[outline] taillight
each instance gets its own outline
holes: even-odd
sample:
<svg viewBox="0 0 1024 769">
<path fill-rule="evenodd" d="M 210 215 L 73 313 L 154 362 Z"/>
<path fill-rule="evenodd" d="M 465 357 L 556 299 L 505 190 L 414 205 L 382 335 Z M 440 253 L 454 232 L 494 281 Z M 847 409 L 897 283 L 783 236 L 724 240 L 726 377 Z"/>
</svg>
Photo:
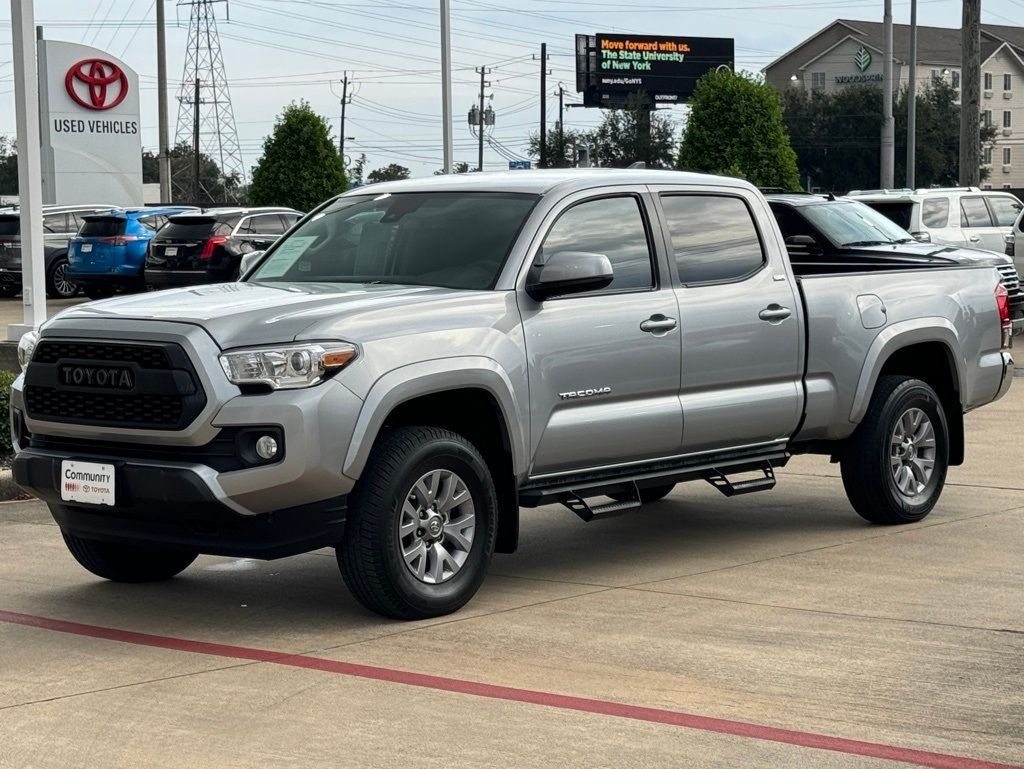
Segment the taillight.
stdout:
<svg viewBox="0 0 1024 769">
<path fill-rule="evenodd" d="M 208 260 L 212 259 L 215 247 L 226 242 L 228 238 L 225 236 L 213 236 L 206 240 L 202 249 L 198 257 L 203 260 Z"/>
<path fill-rule="evenodd" d="M 1011 345 L 1012 329 L 1012 324 L 1010 312 L 1008 292 L 1006 288 L 1002 283 L 996 286 L 995 296 L 1001 327 L 1001 344 L 1004 349 L 1008 349 Z"/>
<path fill-rule="evenodd" d="M 130 242 L 141 240 L 140 236 L 130 235 L 122 235 L 120 236 L 98 237 L 96 242 L 118 246 L 124 245 Z"/>
</svg>

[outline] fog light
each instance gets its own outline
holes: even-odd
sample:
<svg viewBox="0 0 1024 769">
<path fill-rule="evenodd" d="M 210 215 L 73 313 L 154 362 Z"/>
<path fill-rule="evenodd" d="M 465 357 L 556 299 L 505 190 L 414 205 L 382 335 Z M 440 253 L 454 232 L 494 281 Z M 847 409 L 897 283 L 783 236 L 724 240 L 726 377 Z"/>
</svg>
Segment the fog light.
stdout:
<svg viewBox="0 0 1024 769">
<path fill-rule="evenodd" d="M 259 457 L 265 460 L 273 459 L 277 454 L 279 449 L 277 440 L 273 437 L 269 435 L 263 435 L 256 441 L 255 448 L 256 452 Z"/>
</svg>

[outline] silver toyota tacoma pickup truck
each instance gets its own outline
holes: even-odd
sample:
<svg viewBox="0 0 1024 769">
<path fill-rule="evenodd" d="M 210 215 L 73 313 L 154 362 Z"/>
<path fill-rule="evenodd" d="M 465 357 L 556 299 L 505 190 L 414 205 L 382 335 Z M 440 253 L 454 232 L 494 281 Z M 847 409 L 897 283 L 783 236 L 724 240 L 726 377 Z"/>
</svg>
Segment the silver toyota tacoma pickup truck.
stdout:
<svg viewBox="0 0 1024 769">
<path fill-rule="evenodd" d="M 750 184 L 736 179 L 662 171 L 569 170 L 462 175 L 373 185 L 336 197 L 308 215 L 232 283 L 110 299 L 66 310 L 21 342 L 22 373 L 12 391 L 16 482 L 47 502 L 73 556 L 96 576 L 130 583 L 171 578 L 203 553 L 272 559 L 333 545 L 348 588 L 369 609 L 394 618 L 426 618 L 457 610 L 478 590 L 494 552 L 512 552 L 517 544 L 520 508 L 559 503 L 588 521 L 662 499 L 679 481 L 706 480 L 727 495 L 771 489 L 775 470 L 796 453 L 824 453 L 839 462 L 851 506 L 869 522 L 894 525 L 922 520 L 937 502 L 949 467 L 964 461 L 964 413 L 1005 395 L 1013 376 L 1007 296 L 994 265 L 859 265 L 851 272 L 794 269 L 766 200 Z"/>
</svg>

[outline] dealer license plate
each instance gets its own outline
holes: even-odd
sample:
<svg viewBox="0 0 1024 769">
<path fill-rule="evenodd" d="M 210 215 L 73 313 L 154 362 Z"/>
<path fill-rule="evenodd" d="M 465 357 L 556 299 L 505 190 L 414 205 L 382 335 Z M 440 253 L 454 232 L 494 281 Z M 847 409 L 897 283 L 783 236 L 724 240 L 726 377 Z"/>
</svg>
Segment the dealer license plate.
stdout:
<svg viewBox="0 0 1024 769">
<path fill-rule="evenodd" d="M 61 466 L 61 501 L 115 506 L 115 465 L 79 461 L 63 460 Z"/>
<path fill-rule="evenodd" d="M 165 256 L 173 256 L 177 255 L 178 249 L 177 247 L 166 247 L 164 253 Z"/>
<path fill-rule="evenodd" d="M 81 244 L 81 253 L 88 253 L 92 251 L 93 246 L 89 243 Z"/>
</svg>

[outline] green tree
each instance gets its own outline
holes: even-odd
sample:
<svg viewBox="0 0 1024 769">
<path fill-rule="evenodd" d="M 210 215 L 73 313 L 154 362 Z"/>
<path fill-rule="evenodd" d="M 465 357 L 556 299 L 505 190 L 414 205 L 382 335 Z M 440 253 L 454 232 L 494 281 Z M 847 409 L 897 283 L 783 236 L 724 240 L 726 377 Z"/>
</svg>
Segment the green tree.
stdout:
<svg viewBox="0 0 1024 769">
<path fill-rule="evenodd" d="M 670 167 L 676 146 L 674 122 L 663 112 L 652 110 L 637 97 L 632 95 L 627 100 L 625 108 L 606 111 L 598 127 L 588 136 L 593 147 L 592 159 L 602 166 L 615 167 L 626 167 L 637 162 L 644 162 L 649 168 Z"/>
<path fill-rule="evenodd" d="M 796 156 L 791 146 L 783 120 L 778 96 L 772 87 L 754 75 L 723 70 L 708 72 L 699 79 L 690 102 L 690 112 L 676 164 L 679 169 L 741 176 L 757 186 L 796 190 L 800 188 Z"/>
<path fill-rule="evenodd" d="M 464 161 L 457 161 L 453 163 L 453 174 L 459 174 L 468 173 L 470 169 L 469 163 Z M 433 175 L 444 175 L 446 171 L 442 168 L 435 171 Z"/>
<path fill-rule="evenodd" d="M 396 163 L 391 163 L 386 166 L 371 171 L 367 176 L 367 183 L 372 183 L 405 179 L 409 178 L 410 174 L 409 169 Z"/>
<path fill-rule="evenodd" d="M 6 136 L 0 135 L 0 194 L 13 195 L 18 193 L 17 154 L 14 140 Z"/>
<path fill-rule="evenodd" d="M 199 178 L 200 188 L 197 200 L 193 190 L 193 151 L 189 143 L 182 142 L 169 149 L 169 156 L 172 184 L 172 203 L 191 203 L 204 205 L 229 203 L 238 204 L 244 196 L 241 181 L 236 174 L 224 175 L 216 162 L 205 153 L 199 152 Z"/>
<path fill-rule="evenodd" d="M 829 94 L 806 92 L 802 89 L 789 89 L 782 97 L 784 119 L 796 152 L 800 177 L 812 187 L 838 192 L 859 188 L 877 188 L 880 172 L 881 89 L 866 85 L 846 88 Z M 916 122 L 917 128 L 915 186 L 956 185 L 958 178 L 959 154 L 959 107 L 955 90 L 942 79 L 936 78 L 917 94 Z M 897 93 L 894 103 L 895 131 L 895 183 L 900 186 L 906 178 L 906 134 L 908 97 L 905 89 Z M 993 140 L 996 129 L 982 126 L 978 143 L 979 164 L 983 145 Z"/>
<path fill-rule="evenodd" d="M 142 150 L 142 165 L 143 183 L 159 183 L 159 164 L 158 155 L 148 150 Z"/>
<path fill-rule="evenodd" d="M 593 140 L 592 135 L 588 132 L 575 129 L 565 129 L 560 141 L 556 125 L 548 128 L 545 135 L 546 153 L 546 159 L 548 167 L 573 167 L 576 160 L 576 152 L 578 147 L 591 147 Z M 530 134 L 527 155 L 539 163 L 540 155 L 540 141 L 539 132 Z"/>
<path fill-rule="evenodd" d="M 351 170 L 346 173 L 349 188 L 361 186 L 365 183 L 364 176 L 367 163 L 367 157 L 365 153 L 361 153 L 358 159 L 351 164 Z"/>
<path fill-rule="evenodd" d="M 248 195 L 251 205 L 274 205 L 287 206 L 307 212 L 326 199 L 346 189 L 344 164 L 330 136 L 327 120 L 313 111 L 306 101 L 289 104 L 276 120 L 272 134 L 265 139 L 262 154 L 253 170 Z"/>
</svg>

